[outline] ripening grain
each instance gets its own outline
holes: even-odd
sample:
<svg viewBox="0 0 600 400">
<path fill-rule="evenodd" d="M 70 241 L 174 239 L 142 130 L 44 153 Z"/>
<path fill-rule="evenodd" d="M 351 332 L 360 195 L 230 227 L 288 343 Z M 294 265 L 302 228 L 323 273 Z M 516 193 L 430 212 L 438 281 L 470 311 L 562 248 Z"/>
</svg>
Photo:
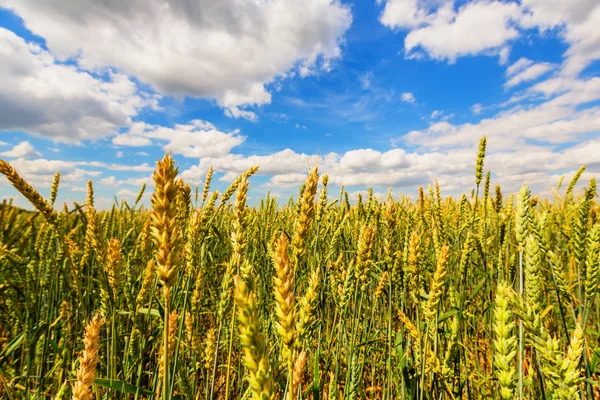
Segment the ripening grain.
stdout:
<svg viewBox="0 0 600 400">
<path fill-rule="evenodd" d="M 553 188 L 554 198 L 537 197 L 526 184 L 515 194 L 508 194 L 485 168 L 486 142 L 483 138 L 474 167 L 473 190 L 459 197 L 445 196 L 437 181 L 417 189 L 418 196 L 376 199 L 371 191 L 353 205 L 343 187 L 338 197 L 328 190 L 329 177 L 312 167 L 297 196 L 281 203 L 268 196 L 252 207 L 246 200 L 255 166 L 236 179 L 222 195 L 211 189 L 212 167 L 202 185 L 195 188 L 178 178 L 178 166 L 169 153 L 157 162 L 150 210 L 141 201 L 145 185 L 132 205 L 122 201 L 106 212 L 95 209 L 92 182 L 84 205 L 55 206 L 61 176 L 56 173 L 47 201 L 6 162 L 0 159 L 0 172 L 31 202 L 35 212 L 22 210 L 5 201 L 0 211 L 0 398 L 113 399 L 508 399 L 599 399 L 600 352 L 599 347 L 600 223 L 595 180 L 578 184 L 583 166 L 564 187 Z"/>
</svg>

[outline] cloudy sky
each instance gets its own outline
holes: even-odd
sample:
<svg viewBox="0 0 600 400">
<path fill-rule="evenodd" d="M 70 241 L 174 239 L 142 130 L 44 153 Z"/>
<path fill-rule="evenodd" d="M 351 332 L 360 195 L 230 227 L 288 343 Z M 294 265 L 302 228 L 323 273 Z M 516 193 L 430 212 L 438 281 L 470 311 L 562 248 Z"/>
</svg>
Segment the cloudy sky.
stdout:
<svg viewBox="0 0 600 400">
<path fill-rule="evenodd" d="M 143 182 L 150 184 L 154 161 L 169 149 L 179 162 L 181 174 L 192 184 L 201 184 L 209 165 L 215 169 L 215 187 L 222 190 L 237 175 L 253 165 L 262 167 L 252 182 L 251 196 L 255 199 L 270 191 L 284 197 L 296 191 L 310 165 L 317 163 L 335 188 L 343 183 L 352 194 L 373 185 L 375 192 L 414 193 L 415 189 L 438 178 L 446 195 L 473 188 L 473 165 L 480 136 L 488 136 L 488 167 L 494 180 L 510 192 L 526 181 L 540 193 L 548 193 L 561 177 L 587 163 L 586 179 L 600 172 L 600 5 L 597 0 L 454 1 L 450 0 L 128 0 L 79 0 L 0 0 L 0 157 L 7 160 L 46 196 L 55 171 L 62 173 L 59 201 L 83 201 L 86 180 L 94 180 L 100 208 L 109 206 L 114 197 L 132 199 Z M 0 198 L 17 194 L 1 179 Z"/>
</svg>

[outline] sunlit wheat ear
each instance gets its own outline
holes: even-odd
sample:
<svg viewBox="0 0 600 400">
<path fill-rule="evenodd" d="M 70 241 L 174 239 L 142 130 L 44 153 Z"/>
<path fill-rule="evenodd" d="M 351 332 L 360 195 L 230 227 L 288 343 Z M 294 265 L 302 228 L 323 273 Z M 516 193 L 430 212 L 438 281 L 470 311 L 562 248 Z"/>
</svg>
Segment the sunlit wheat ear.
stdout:
<svg viewBox="0 0 600 400">
<path fill-rule="evenodd" d="M 487 139 L 484 135 L 480 140 L 478 153 L 477 157 L 475 174 L 476 178 L 476 184 L 479 185 L 483 177 L 483 168 L 487 142 Z"/>
<path fill-rule="evenodd" d="M 583 264 L 585 256 L 586 239 L 588 228 L 589 215 L 593 200 L 596 194 L 596 183 L 595 178 L 591 177 L 589 187 L 585 190 L 583 199 L 581 201 L 577 209 L 577 216 L 571 242 L 573 248 L 574 258 L 576 265 Z"/>
<path fill-rule="evenodd" d="M 531 219 L 530 212 L 530 203 L 531 193 L 527 185 L 523 185 L 518 193 L 517 200 L 515 222 L 515 228 L 517 240 L 520 248 L 524 249 L 525 245 L 525 241 L 529 233 L 529 224 Z"/>
<path fill-rule="evenodd" d="M 154 282 L 155 275 L 156 271 L 156 266 L 154 261 L 150 259 L 147 263 L 142 280 L 141 288 L 137 295 L 136 300 L 136 314 L 139 314 L 139 309 L 143 307 L 149 295 L 150 290 Z"/>
<path fill-rule="evenodd" d="M 84 241 L 83 257 L 81 259 L 81 263 L 85 264 L 89 262 L 93 252 L 99 252 L 99 247 L 98 230 L 96 218 L 96 211 L 94 207 L 94 193 L 92 181 L 88 181 L 87 185 L 86 206 L 85 217 L 86 215 L 86 231 Z"/>
<path fill-rule="evenodd" d="M 210 328 L 206 335 L 206 338 L 204 343 L 203 358 L 203 364 L 204 368 L 208 370 L 208 369 L 212 368 L 214 361 L 215 351 L 216 345 L 215 328 Z"/>
<path fill-rule="evenodd" d="M 259 167 L 257 166 L 253 166 L 248 170 L 233 181 L 223 194 L 221 198 L 221 204 L 226 203 L 236 191 L 242 180 L 247 179 L 258 171 Z"/>
<path fill-rule="evenodd" d="M 198 250 L 199 237 L 202 227 L 202 212 L 199 210 L 194 210 L 187 225 L 184 248 L 183 252 L 185 261 L 185 278 L 193 276 L 197 269 L 196 262 L 198 258 L 199 248 Z M 201 274 L 199 270 L 197 274 Z"/>
<path fill-rule="evenodd" d="M 164 369 L 162 386 L 164 393 L 169 393 L 170 364 L 169 343 L 169 322 L 171 294 L 171 289 L 176 280 L 181 254 L 181 235 L 177 220 L 177 187 L 175 181 L 178 171 L 170 154 L 166 154 L 163 159 L 157 162 L 153 177 L 155 184 L 155 190 L 151 200 L 153 209 L 151 215 L 152 224 L 151 231 L 156 247 L 155 255 L 157 276 L 162 285 L 164 304 L 162 355 Z"/>
<path fill-rule="evenodd" d="M 600 223 L 597 223 L 592 229 L 588 236 L 588 240 L 586 252 L 585 275 L 586 273 L 585 284 L 585 289 L 586 299 L 589 303 L 593 300 L 598 290 L 598 287 L 600 283 Z"/>
<path fill-rule="evenodd" d="M 247 212 L 246 199 L 249 186 L 248 178 L 243 177 L 237 189 L 234 210 L 234 218 L 232 222 L 231 245 L 232 243 L 232 254 L 230 262 L 234 271 L 239 270 L 241 275 L 244 279 L 249 280 L 251 274 L 252 268 L 248 260 L 243 257 L 247 246 L 247 223 L 246 218 Z"/>
<path fill-rule="evenodd" d="M 424 314 L 430 325 L 431 330 L 435 329 L 432 324 L 437 313 L 437 309 L 442 295 L 444 282 L 447 272 L 448 245 L 444 245 L 442 248 L 438 257 L 436 269 L 432 279 L 429 293 L 429 297 L 424 307 Z"/>
<path fill-rule="evenodd" d="M 570 299 L 573 295 L 569 288 L 569 284 L 566 271 L 565 266 L 561 259 L 557 254 L 552 251 L 548 251 L 548 262 L 551 274 L 556 286 L 556 288 L 560 291 L 560 295 L 566 299 Z"/>
<path fill-rule="evenodd" d="M 112 239 L 109 241 L 108 248 L 107 261 L 105 265 L 105 270 L 107 274 L 109 286 L 113 293 L 113 297 L 116 297 L 120 282 L 120 278 L 122 270 L 122 261 L 121 244 L 118 239 Z"/>
<path fill-rule="evenodd" d="M 135 205 L 137 205 L 140 201 L 145 192 L 146 188 L 146 184 L 144 182 L 141 187 L 138 193 L 134 202 Z"/>
<path fill-rule="evenodd" d="M 57 221 L 57 214 L 48 202 L 26 181 L 21 177 L 11 165 L 0 158 L 0 173 L 4 175 L 19 192 L 30 201 L 33 206 L 39 211 L 50 224 L 56 225 Z"/>
<path fill-rule="evenodd" d="M 92 385 L 96 377 L 96 367 L 99 361 L 98 352 L 99 348 L 100 332 L 101 327 L 104 321 L 97 314 L 87 325 L 85 330 L 84 343 L 85 348 L 81 357 L 79 368 L 77 371 L 77 379 L 72 389 L 74 400 L 93 400 Z"/>
<path fill-rule="evenodd" d="M 293 372 L 293 385 L 291 390 L 292 398 L 296 398 L 296 395 L 304 380 L 304 374 L 307 362 L 307 352 L 303 350 L 296 358 L 294 363 Z"/>
<path fill-rule="evenodd" d="M 318 172 L 318 168 L 316 165 L 310 172 L 305 182 L 304 190 L 302 191 L 302 195 L 299 201 L 299 213 L 296 221 L 294 234 L 292 237 L 292 261 L 294 264 L 294 269 L 299 268 L 298 264 L 306 251 L 306 246 L 305 242 L 314 214 L 314 201 L 316 194 L 318 181 L 319 177 Z"/>
<path fill-rule="evenodd" d="M 252 393 L 253 399 L 258 400 L 274 399 L 273 383 L 267 349 L 264 336 L 260 331 L 259 320 L 256 302 L 254 294 L 248 290 L 246 283 L 237 276 L 234 277 L 235 293 L 235 298 L 237 306 L 239 341 L 243 351 L 242 360 L 249 373 L 247 379 Z"/>
<path fill-rule="evenodd" d="M 275 269 L 274 285 L 275 311 L 277 316 L 276 329 L 282 339 L 283 346 L 282 353 L 283 358 L 287 361 L 289 367 L 291 367 L 293 360 L 292 348 L 296 335 L 295 331 L 296 317 L 294 294 L 294 272 L 288 260 L 288 240 L 285 234 L 281 233 L 275 245 L 274 263 Z"/>
<path fill-rule="evenodd" d="M 516 376 L 517 374 L 514 362 L 517 351 L 517 338 L 514 332 L 515 325 L 514 318 L 509 306 L 509 296 L 507 287 L 503 284 L 500 284 L 496 293 L 496 303 L 494 311 L 494 315 L 495 321 L 493 326 L 495 338 L 494 341 L 495 352 L 494 357 L 494 364 L 497 369 L 496 374 L 498 381 L 500 397 L 506 400 L 513 399 Z"/>
<path fill-rule="evenodd" d="M 422 278 L 420 268 L 421 257 L 420 242 L 420 238 L 417 232 L 412 231 L 410 238 L 408 249 L 407 270 L 405 276 L 405 285 L 408 289 L 408 291 L 413 301 L 418 301 L 422 285 Z"/>
<path fill-rule="evenodd" d="M 579 393 L 578 386 L 582 379 L 580 365 L 580 361 L 585 348 L 584 333 L 583 327 L 579 321 L 577 321 L 566 355 L 560 364 L 561 379 L 558 385 L 557 393 L 556 394 L 558 399 L 575 399 L 579 398 L 578 391 Z"/>
<path fill-rule="evenodd" d="M 308 340 L 307 334 L 309 329 L 316 319 L 315 310 L 315 304 L 317 300 L 319 285 L 320 287 L 320 270 L 316 267 L 311 273 L 306 291 L 300 300 L 299 305 L 299 316 L 296 328 L 296 332 L 302 344 Z"/>
<path fill-rule="evenodd" d="M 213 174 L 213 170 L 212 166 L 210 166 L 207 172 L 205 180 L 203 187 L 202 197 L 202 201 L 203 205 L 206 202 L 212 179 Z"/>
<path fill-rule="evenodd" d="M 58 191 L 60 180 L 60 173 L 56 172 L 54 176 L 51 188 L 50 195 L 50 202 L 51 206 L 54 206 L 56 199 Z"/>
<path fill-rule="evenodd" d="M 377 285 L 374 293 L 374 297 L 377 299 L 381 298 L 381 297 L 385 290 L 388 284 L 389 280 L 389 275 L 388 271 L 384 271 L 381 276 Z"/>
<path fill-rule="evenodd" d="M 365 226 L 361 233 L 358 245 L 357 259 L 356 264 L 357 278 L 361 286 L 361 288 L 364 292 L 369 284 L 371 269 L 376 230 L 371 226 Z"/>
<path fill-rule="evenodd" d="M 398 316 L 408 334 L 411 338 L 413 356 L 417 370 L 421 365 L 422 351 L 419 330 L 415 324 L 410 320 L 402 310 L 398 310 Z"/>
<path fill-rule="evenodd" d="M 155 190 L 152 197 L 153 210 L 151 216 L 152 221 L 151 232 L 157 248 L 155 256 L 158 277 L 163 287 L 165 298 L 169 297 L 170 290 L 175 280 L 180 258 L 180 231 L 177 225 L 177 207 L 176 203 L 177 189 L 175 181 L 178 171 L 170 154 L 166 154 L 162 160 L 158 161 L 153 177 L 155 184 Z"/>
<path fill-rule="evenodd" d="M 573 191 L 578 181 L 583 173 L 586 169 L 586 165 L 582 165 L 575 174 L 567 187 L 565 194 L 565 199 L 568 199 L 568 197 Z"/>
<path fill-rule="evenodd" d="M 319 201 L 316 213 L 315 221 L 320 224 L 321 222 L 327 206 L 328 195 L 327 186 L 329 181 L 329 177 L 326 173 L 322 177 L 323 188 L 321 190 L 319 196 Z"/>
<path fill-rule="evenodd" d="M 524 259 L 525 269 L 525 295 L 529 306 L 539 311 L 543 308 L 542 297 L 543 299 L 542 286 L 540 253 L 540 249 L 536 239 L 533 235 L 529 235 L 526 239 Z"/>
</svg>

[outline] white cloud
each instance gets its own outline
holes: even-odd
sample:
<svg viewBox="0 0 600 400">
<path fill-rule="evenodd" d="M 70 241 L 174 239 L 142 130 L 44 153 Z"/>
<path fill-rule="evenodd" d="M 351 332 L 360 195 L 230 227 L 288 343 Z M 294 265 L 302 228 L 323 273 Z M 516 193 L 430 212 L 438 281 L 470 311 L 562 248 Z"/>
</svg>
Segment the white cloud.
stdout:
<svg viewBox="0 0 600 400">
<path fill-rule="evenodd" d="M 59 148 L 54 147 L 50 147 L 50 148 L 47 149 L 51 151 L 53 151 L 51 152 L 57 153 L 61 151 Z"/>
<path fill-rule="evenodd" d="M 513 76 L 520 72 L 521 72 L 530 66 L 533 65 L 533 61 L 532 61 L 525 57 L 521 57 L 521 58 L 508 67 L 506 71 L 506 76 Z"/>
<path fill-rule="evenodd" d="M 563 64 L 561 72 L 569 76 L 576 76 L 593 61 L 600 59 L 600 34 L 597 29 L 600 24 L 600 2 L 592 0 L 551 1 L 541 0 L 522 0 L 523 5 L 528 11 L 523 20 L 523 24 L 529 27 L 538 27 L 542 30 L 553 28 L 562 28 L 562 39 L 570 46 L 564 54 L 566 58 Z"/>
<path fill-rule="evenodd" d="M 137 152 L 136 155 L 143 156 L 149 156 L 149 154 L 145 152 L 141 151 L 139 152 Z"/>
<path fill-rule="evenodd" d="M 225 108 L 224 112 L 226 116 L 230 118 L 234 118 L 238 119 L 239 118 L 246 119 L 253 122 L 258 122 L 258 117 L 256 113 L 251 111 L 241 109 L 236 106 L 230 106 Z"/>
<path fill-rule="evenodd" d="M 152 141 L 146 137 L 140 135 L 124 134 L 120 134 L 112 138 L 112 143 L 116 145 L 132 147 L 143 147 L 152 145 Z"/>
<path fill-rule="evenodd" d="M 502 65 L 506 65 L 508 62 L 510 55 L 511 49 L 509 46 L 505 46 L 500 49 L 498 53 L 499 59 L 499 64 Z"/>
<path fill-rule="evenodd" d="M 120 198 L 134 198 L 136 197 L 138 193 L 128 189 L 122 189 L 118 191 L 117 190 L 116 196 Z"/>
<path fill-rule="evenodd" d="M 527 58 L 522 58 L 507 68 L 506 75 L 509 80 L 504 84 L 507 89 L 528 81 L 534 80 L 542 76 L 556 68 L 555 64 L 544 62 L 535 63 Z"/>
<path fill-rule="evenodd" d="M 417 0 L 388 0 L 380 17 L 380 22 L 386 26 L 397 29 L 400 28 L 410 28 L 419 26 L 431 22 L 435 16 L 431 11 L 424 7 L 420 7 Z M 426 3 L 421 3 L 421 6 L 426 5 Z"/>
<path fill-rule="evenodd" d="M 84 139 L 93 140 L 112 135 L 122 126 L 128 124 L 132 116 L 136 115 L 142 107 L 156 107 L 156 99 L 138 91 L 136 85 L 126 76 L 120 73 L 106 71 L 106 81 L 95 77 L 73 65 L 59 64 L 51 54 L 34 44 L 28 43 L 10 31 L 0 27 L 0 109 L 0 130 L 22 130 L 62 142 L 77 142 Z"/>
<path fill-rule="evenodd" d="M 163 146 L 164 150 L 171 151 L 175 154 L 181 154 L 186 157 L 217 157 L 226 155 L 235 147 L 241 144 L 246 139 L 237 130 L 227 133 L 219 131 L 210 123 L 200 120 L 193 120 L 186 124 L 177 124 L 172 128 L 140 122 L 133 123 L 128 131 L 114 138 L 113 143 L 119 145 L 126 146 L 151 145 L 153 140 L 167 143 Z"/>
<path fill-rule="evenodd" d="M 480 103 L 475 103 L 471 108 L 472 113 L 475 115 L 480 115 L 483 110 L 483 105 Z"/>
<path fill-rule="evenodd" d="M 116 157 L 118 158 L 122 158 L 124 157 L 124 153 L 121 151 L 117 151 L 116 153 Z"/>
<path fill-rule="evenodd" d="M 61 184 L 65 183 L 80 182 L 87 177 L 98 177 L 102 172 L 95 170 L 87 170 L 79 167 L 79 163 L 59 160 L 34 159 L 18 158 L 10 162 L 20 175 L 33 185 L 50 186 L 55 172 L 61 172 Z"/>
<path fill-rule="evenodd" d="M 405 92 L 401 94 L 401 97 L 402 101 L 413 104 L 416 102 L 416 98 L 414 97 L 413 93 L 409 92 Z"/>
<path fill-rule="evenodd" d="M 115 176 L 108 176 L 110 177 L 103 178 L 99 180 L 99 184 L 110 187 L 118 187 L 118 184 L 116 179 Z"/>
<path fill-rule="evenodd" d="M 508 62 L 511 42 L 533 30 L 539 30 L 543 35 L 550 29 L 556 29 L 559 38 L 568 45 L 561 68 L 561 73 L 573 77 L 577 76 L 595 60 L 600 59 L 600 34 L 597 27 L 600 26 L 600 3 L 596 0 L 550 0 L 492 1 L 488 0 L 474 1 L 465 3 L 454 0 L 429 1 L 405 0 L 387 0 L 379 21 L 388 28 L 408 30 L 404 43 L 406 57 L 421 58 L 425 55 L 435 59 L 453 61 L 460 57 L 479 54 L 498 55 L 500 64 L 504 65 Z M 539 65 L 528 73 L 540 77 L 542 68 L 548 70 L 549 65 Z"/>
<path fill-rule="evenodd" d="M 398 0 L 389 0 L 380 18 L 381 22 L 388 27 L 411 29 L 404 40 L 405 52 L 408 57 L 421 57 L 420 49 L 432 58 L 454 62 L 458 57 L 477 54 L 484 52 L 501 55 L 501 62 L 508 57 L 506 43 L 518 37 L 520 32 L 512 25 L 521 17 L 521 10 L 518 4 L 495 1 L 491 2 L 477 2 L 469 3 L 455 10 L 453 2 L 445 2 L 436 10 L 428 10 L 422 7 L 425 3 L 418 5 L 416 1 Z"/>
<path fill-rule="evenodd" d="M 24 19 L 26 26 L 35 33 L 45 38 L 48 48 L 61 59 L 76 57 L 81 67 L 88 69 L 101 69 L 107 66 L 119 68 L 151 85 L 160 92 L 168 95 L 213 98 L 226 109 L 229 116 L 256 119 L 255 114 L 240 107 L 270 103 L 270 94 L 264 85 L 297 73 L 303 76 L 331 68 L 331 60 L 340 56 L 343 37 L 352 20 L 350 9 L 338 0 L 319 0 L 225 1 L 201 0 L 192 2 L 185 0 L 136 0 L 125 3 L 111 2 L 57 0 L 40 2 L 35 0 L 0 0 L 0 4 L 13 10 Z"/>
<path fill-rule="evenodd" d="M 11 150 L 0 153 L 1 156 L 11 158 L 37 158 L 41 157 L 41 153 L 35 150 L 35 149 L 28 141 L 24 141 L 14 146 Z"/>
<path fill-rule="evenodd" d="M 104 186 L 112 188 L 117 188 L 126 185 L 141 187 L 144 183 L 148 186 L 154 186 L 154 182 L 152 176 L 145 176 L 136 178 L 118 179 L 114 176 L 109 176 L 99 180 L 99 183 Z"/>
<path fill-rule="evenodd" d="M 299 187 L 306 179 L 306 174 L 300 173 L 286 173 L 284 174 L 279 174 L 275 175 L 271 178 L 269 182 L 269 186 L 280 187 Z"/>
<path fill-rule="evenodd" d="M 483 119 L 477 123 L 467 123 L 459 125 L 437 123 L 424 130 L 419 130 L 408 133 L 401 139 L 406 143 L 434 149 L 473 145 L 483 135 L 488 136 L 488 145 L 490 149 L 500 150 L 515 149 L 526 145 L 527 141 L 535 141 L 550 144 L 564 144 L 579 140 L 586 135 L 597 135 L 600 131 L 600 107 L 581 107 L 600 98 L 600 78 L 593 78 L 586 80 L 575 80 L 560 78 L 555 78 L 536 85 L 530 89 L 531 94 L 539 93 L 546 96 L 546 101 L 536 105 L 527 107 L 517 105 L 490 118 Z"/>
<path fill-rule="evenodd" d="M 0 146 L 4 146 L 8 145 L 8 143 L 1 141 L 0 142 Z"/>
</svg>

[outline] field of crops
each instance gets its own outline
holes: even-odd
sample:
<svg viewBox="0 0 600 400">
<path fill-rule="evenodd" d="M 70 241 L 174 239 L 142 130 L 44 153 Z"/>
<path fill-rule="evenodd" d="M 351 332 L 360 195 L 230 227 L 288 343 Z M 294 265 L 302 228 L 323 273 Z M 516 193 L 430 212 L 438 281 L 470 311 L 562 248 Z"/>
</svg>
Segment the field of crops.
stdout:
<svg viewBox="0 0 600 400">
<path fill-rule="evenodd" d="M 176 164 L 169 153 L 157 163 L 154 175 L 155 186 L 149 209 L 139 203 L 144 187 L 135 203 L 119 202 L 109 211 L 95 211 L 92 182 L 88 183 L 86 204 L 54 205 L 60 178 L 57 173 L 49 200 L 43 199 L 7 162 L 0 160 L 0 172 L 29 200 L 38 212 L 23 211 L 5 202 L 0 210 L 0 398 L 113 399 L 495 399 L 599 399 L 598 374 L 600 370 L 600 317 L 598 288 L 600 281 L 600 223 L 595 180 L 577 183 L 585 167 L 561 181 L 551 198 L 536 197 L 525 184 L 517 194 L 507 194 L 485 173 L 485 137 L 474 166 L 473 191 L 459 198 L 445 196 L 435 181 L 415 197 L 375 199 L 371 193 L 351 205 L 347 192 L 327 193 L 328 177 L 311 168 L 297 196 L 282 204 L 267 195 L 255 208 L 245 204 L 252 168 L 234 181 L 223 194 L 210 190 L 211 169 L 203 187 L 194 188 L 179 179 Z"/>
</svg>

